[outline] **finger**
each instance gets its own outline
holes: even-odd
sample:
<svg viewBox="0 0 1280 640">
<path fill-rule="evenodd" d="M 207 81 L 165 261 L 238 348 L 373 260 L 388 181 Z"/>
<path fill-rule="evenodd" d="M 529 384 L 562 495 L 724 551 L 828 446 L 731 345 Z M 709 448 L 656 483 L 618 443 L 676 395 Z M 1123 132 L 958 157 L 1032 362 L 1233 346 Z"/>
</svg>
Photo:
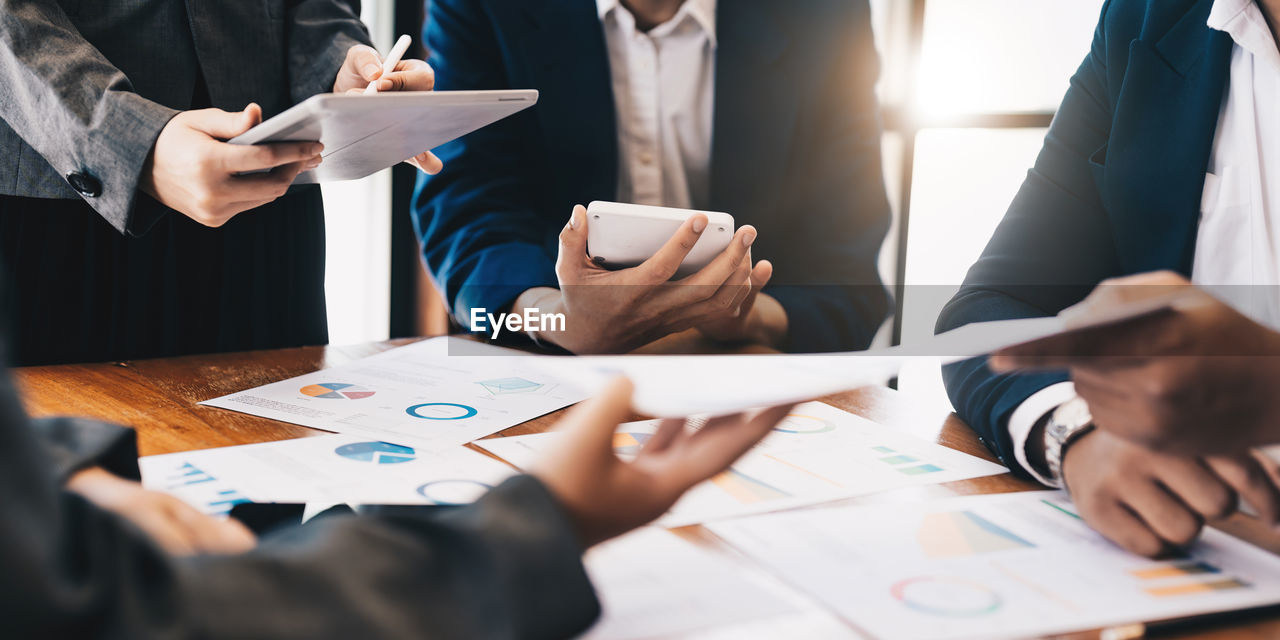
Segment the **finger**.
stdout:
<svg viewBox="0 0 1280 640">
<path fill-rule="evenodd" d="M 1227 483 L 1205 463 L 1199 460 L 1189 459 L 1184 462 L 1179 461 L 1163 464 L 1158 467 L 1159 481 L 1169 491 L 1205 520 L 1215 520 L 1223 518 L 1234 512 L 1237 506 L 1237 497 L 1231 486 Z"/>
<path fill-rule="evenodd" d="M 219 109 L 204 109 L 187 112 L 187 125 L 212 137 L 223 140 L 233 138 L 244 133 L 261 122 L 262 116 L 261 108 L 255 103 L 251 103 L 242 112 L 229 112 Z"/>
<path fill-rule="evenodd" d="M 679 281 L 683 285 L 719 286 L 731 282 L 736 284 L 746 279 L 735 277 L 745 263 L 750 268 L 750 248 L 758 235 L 754 227 L 748 225 L 740 228 L 735 234 L 728 247 L 708 265 L 699 271 Z"/>
<path fill-rule="evenodd" d="M 635 269 L 642 279 L 652 284 L 665 283 L 675 275 L 684 259 L 695 246 L 708 224 L 707 216 L 699 213 L 692 216 L 684 222 L 659 251 Z"/>
<path fill-rule="evenodd" d="M 567 444 L 566 459 L 599 460 L 603 456 L 610 460 L 615 459 L 613 441 L 616 427 L 632 415 L 631 400 L 634 389 L 633 384 L 625 378 L 620 377 L 613 380 L 597 395 L 574 408 L 562 423 L 558 430 L 563 431 Z"/>
<path fill-rule="evenodd" d="M 395 71 L 380 77 L 376 82 L 378 91 L 382 92 L 393 91 L 431 91 L 434 86 L 435 78 L 434 71 L 423 61 L 417 60 L 401 61 Z"/>
<path fill-rule="evenodd" d="M 323 144 L 316 142 L 284 142 L 255 145 L 219 145 L 221 167 L 228 173 L 244 173 L 276 168 L 295 163 L 307 163 L 322 160 Z"/>
<path fill-rule="evenodd" d="M 686 433 L 686 419 L 664 419 L 659 422 L 658 428 L 645 444 L 641 454 L 657 454 L 665 451 L 682 436 Z"/>
<path fill-rule="evenodd" d="M 139 514 L 134 521 L 152 540 L 168 553 L 179 556 L 186 556 L 193 555 L 197 551 L 196 546 L 188 531 L 177 519 L 169 517 L 165 505 L 147 504 L 144 511 Z"/>
<path fill-rule="evenodd" d="M 1275 525 L 1280 517 L 1280 494 L 1267 472 L 1259 462 L 1251 456 L 1247 455 L 1234 458 L 1216 457 L 1205 458 L 1205 462 L 1221 479 L 1234 489 L 1243 500 L 1254 508 L 1262 522 L 1270 526 Z"/>
<path fill-rule="evenodd" d="M 1175 342 L 1169 338 L 1178 330 L 1176 312 L 1164 311 L 1129 321 L 1070 331 L 997 351 L 991 358 L 991 369 L 1001 373 L 1019 369 L 1064 369 L 1074 367 L 1112 368 L 1132 365 L 1134 361 L 1162 354 L 1167 344 Z"/>
<path fill-rule="evenodd" d="M 684 281 L 664 292 L 662 298 L 663 302 L 677 308 L 684 307 L 679 313 L 671 317 L 670 321 L 675 324 L 686 322 L 696 323 L 722 319 L 735 316 L 743 300 L 751 292 L 749 262 L 745 261 L 740 263 L 736 272 L 723 284 L 717 288 L 713 285 L 685 285 Z"/>
<path fill-rule="evenodd" d="M 1168 544 L 1154 533 L 1150 527 L 1125 504 L 1112 500 L 1105 500 L 1091 510 L 1092 516 L 1084 515 L 1090 526 L 1112 542 L 1133 553 L 1152 558 L 1164 555 L 1168 550 Z"/>
<path fill-rule="evenodd" d="M 366 45 L 355 45 L 348 51 L 348 58 L 352 67 L 365 82 L 371 82 L 379 77 L 382 72 L 383 60 L 375 49 Z"/>
<path fill-rule="evenodd" d="M 1182 547 L 1189 545 L 1198 536 L 1204 520 L 1162 485 L 1154 481 L 1140 481 L 1125 489 L 1124 502 L 1159 538 L 1173 546 Z"/>
<path fill-rule="evenodd" d="M 420 154 L 409 160 L 409 162 L 423 172 L 429 175 L 437 175 L 443 168 L 443 162 L 433 153 L 428 151 Z"/>
<path fill-rule="evenodd" d="M 571 283 L 576 282 L 576 276 L 587 266 L 587 212 L 585 207 L 577 205 L 573 210 L 569 221 L 562 230 L 559 237 L 559 247 L 556 266 L 556 271 L 561 283 Z"/>
<path fill-rule="evenodd" d="M 253 549 L 256 539 L 245 526 L 233 519 L 221 520 L 213 518 L 183 503 L 180 507 L 175 507 L 176 515 L 189 530 L 199 551 L 207 553 L 241 553 Z"/>
<path fill-rule="evenodd" d="M 1191 284 L 1182 276 L 1172 271 L 1161 271 L 1140 274 L 1107 280 L 1099 284 L 1084 301 L 1063 311 L 1060 315 L 1071 326 L 1088 322 L 1091 318 L 1114 308 L 1148 299 L 1162 298 L 1184 291 Z"/>
<path fill-rule="evenodd" d="M 739 417 L 711 420 L 700 430 L 688 438 L 680 449 L 680 454 L 673 457 L 675 469 L 671 472 L 686 488 L 695 485 L 725 470 L 766 436 L 790 413 L 794 405 L 787 405 L 764 410 L 745 422 Z"/>
<path fill-rule="evenodd" d="M 223 182 L 224 198 L 229 202 L 271 202 L 286 194 L 288 190 L 305 165 L 300 162 L 278 168 L 269 173 L 240 176 L 230 176 Z"/>
</svg>

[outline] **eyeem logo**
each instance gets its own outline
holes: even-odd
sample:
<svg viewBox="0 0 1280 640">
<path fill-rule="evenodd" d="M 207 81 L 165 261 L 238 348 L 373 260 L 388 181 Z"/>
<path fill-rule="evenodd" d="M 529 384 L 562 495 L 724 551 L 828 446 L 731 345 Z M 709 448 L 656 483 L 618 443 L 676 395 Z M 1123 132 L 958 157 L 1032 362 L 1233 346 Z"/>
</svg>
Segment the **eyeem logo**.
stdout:
<svg viewBox="0 0 1280 640">
<path fill-rule="evenodd" d="M 526 309 L 521 313 L 507 313 L 491 314 L 482 308 L 472 308 L 470 318 L 470 330 L 475 333 L 482 333 L 496 340 L 502 332 L 561 332 L 565 330 L 566 320 L 564 313 L 543 313 L 537 308 Z"/>
</svg>

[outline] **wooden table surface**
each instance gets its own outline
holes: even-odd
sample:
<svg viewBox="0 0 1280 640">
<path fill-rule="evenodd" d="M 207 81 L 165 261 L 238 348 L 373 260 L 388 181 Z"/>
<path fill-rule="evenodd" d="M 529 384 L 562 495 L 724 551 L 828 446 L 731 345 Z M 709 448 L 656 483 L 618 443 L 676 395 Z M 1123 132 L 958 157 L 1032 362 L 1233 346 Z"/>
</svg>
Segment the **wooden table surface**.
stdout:
<svg viewBox="0 0 1280 640">
<path fill-rule="evenodd" d="M 29 412 L 35 416 L 68 415 L 89 417 L 130 426 L 138 431 L 141 455 L 148 455 L 315 436 L 325 432 L 225 410 L 198 406 L 198 402 L 352 361 L 409 342 L 397 341 L 340 347 L 333 346 L 97 364 L 26 368 L 14 371 Z M 995 460 L 967 426 L 954 415 L 923 408 L 906 395 L 887 388 L 872 387 L 824 398 L 828 404 L 984 459 Z M 698 634 L 699 638 L 862 637 L 856 629 L 815 604 L 797 614 Z M 822 505 L 910 502 L 937 497 L 1033 490 L 1038 486 L 1004 475 L 894 491 Z M 1280 638 L 1279 617 L 1220 625 L 1208 630 L 1173 637 L 1213 640 L 1256 640 Z M 1280 538 L 1248 518 L 1237 516 L 1219 527 L 1280 554 Z M 699 526 L 678 529 L 678 534 L 745 564 L 751 561 L 731 551 Z M 556 422 L 559 412 L 504 430 L 498 436 L 544 432 Z M 700 351 L 707 350 L 680 337 L 644 349 L 649 352 Z M 1076 634 L 1069 638 L 1097 638 L 1097 632 Z"/>
</svg>

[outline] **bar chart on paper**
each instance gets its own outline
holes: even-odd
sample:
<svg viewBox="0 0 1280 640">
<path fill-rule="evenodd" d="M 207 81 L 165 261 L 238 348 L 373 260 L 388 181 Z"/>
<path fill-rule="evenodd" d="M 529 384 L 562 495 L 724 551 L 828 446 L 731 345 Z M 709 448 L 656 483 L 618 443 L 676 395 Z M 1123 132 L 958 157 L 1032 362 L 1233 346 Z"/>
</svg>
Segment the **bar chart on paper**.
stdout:
<svg viewBox="0 0 1280 640">
<path fill-rule="evenodd" d="M 311 427 L 415 448 L 441 450 L 455 447 L 580 401 L 585 395 L 526 364 L 530 357 L 488 345 L 468 344 L 464 353 L 451 353 L 451 338 L 439 338 L 402 347 L 340 366 L 207 401 L 203 404 Z"/>
<path fill-rule="evenodd" d="M 723 518 L 786 508 L 898 488 L 958 480 L 1007 472 L 1004 467 L 900 432 L 819 402 L 801 404 L 756 448 L 727 471 L 690 491 L 659 523 L 668 526 L 680 526 Z M 527 468 L 557 435 L 536 434 L 478 441 L 477 445 L 518 467 Z M 637 455 L 658 425 L 655 421 L 624 424 L 614 438 L 615 451 L 623 457 Z"/>
<path fill-rule="evenodd" d="M 929 640 L 989 639 L 1042 636 L 1147 620 L 1156 620 L 1280 603 L 1280 558 L 1212 529 L 1182 557 L 1153 561 L 1123 552 L 1087 527 L 1064 496 L 1052 491 L 1020 493 L 952 498 L 911 504 L 865 505 L 764 515 L 710 524 L 710 530 L 733 546 L 766 564 L 775 574 L 822 601 L 878 638 Z"/>
</svg>

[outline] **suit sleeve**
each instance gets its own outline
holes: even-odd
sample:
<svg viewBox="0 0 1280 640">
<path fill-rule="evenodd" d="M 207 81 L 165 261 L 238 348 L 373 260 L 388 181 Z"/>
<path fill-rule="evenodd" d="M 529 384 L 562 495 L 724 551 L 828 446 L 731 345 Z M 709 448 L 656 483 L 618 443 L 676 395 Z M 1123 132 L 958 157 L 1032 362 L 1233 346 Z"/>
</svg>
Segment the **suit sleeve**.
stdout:
<svg viewBox="0 0 1280 640">
<path fill-rule="evenodd" d="M 55 0 L 0 0 L 0 87 L 0 117 L 64 177 L 76 173 L 90 177 L 102 186 L 96 195 L 81 194 L 89 205 L 118 231 L 135 235 L 144 232 L 151 220 L 131 220 L 143 165 L 161 130 L 177 112 L 137 95 L 128 78 L 78 32 Z"/>
<path fill-rule="evenodd" d="M 165 555 L 131 526 L 74 495 L 59 491 L 54 465 L 22 410 L 7 377 L 0 376 L 0 595 L 0 610 L 6 634 L 14 637 L 155 638 L 179 637 L 368 638 L 557 638 L 576 636 L 595 619 L 600 609 L 580 560 L 581 549 L 562 509 L 542 484 L 526 476 L 508 481 L 471 506 L 456 508 L 404 508 L 378 516 L 329 518 L 264 539 L 257 550 L 244 555 L 176 560 Z"/>
<path fill-rule="evenodd" d="M 367 29 L 360 19 L 360 0 L 295 0 L 290 2 L 287 18 L 288 63 L 291 81 L 291 98 L 295 104 L 318 94 L 332 92 L 335 79 L 349 49 L 358 44 L 372 44 Z"/>
<path fill-rule="evenodd" d="M 534 287 L 557 287 L 554 247 L 546 246 L 547 224 L 528 194 L 538 193 L 537 181 L 552 179 L 540 173 L 540 165 L 532 148 L 541 138 L 535 115 L 529 109 L 436 149 L 445 169 L 436 176 L 420 175 L 411 209 L 427 266 L 459 323 L 466 327 L 468 310 L 477 307 L 494 311 L 508 308 L 520 293 Z M 431 2 L 424 39 L 432 53 L 430 59 L 440 91 L 512 88 L 503 66 L 500 46 L 482 3 L 471 0 L 438 0 Z M 571 211 L 563 211 L 566 223 Z"/>
<path fill-rule="evenodd" d="M 814 126 L 806 128 L 804 147 L 811 150 L 797 174 L 803 177 L 799 201 L 793 203 L 795 232 L 785 240 L 786 258 L 775 262 L 775 285 L 767 285 L 764 291 L 777 298 L 788 313 L 789 330 L 784 350 L 794 352 L 865 350 L 888 314 L 889 298 L 879 275 L 878 256 L 891 221 L 884 183 L 881 155 L 881 126 L 876 91 L 879 69 L 869 7 L 867 2 L 839 3 L 841 16 L 832 64 L 815 107 Z"/>
<path fill-rule="evenodd" d="M 1042 151 L 982 255 L 971 268 L 959 293 L 944 307 L 936 327 L 941 332 L 975 322 L 1054 315 L 1083 299 L 1096 284 L 1120 272 L 1112 233 L 1094 174 L 1094 165 L 1104 156 L 1111 129 L 1113 102 L 1108 87 L 1107 2 L 1091 50 L 1076 74 L 1046 137 Z M 1043 388 L 1069 379 L 1065 372 L 1028 375 L 994 375 L 980 358 L 944 367 L 944 380 L 955 410 L 1012 469 L 1021 472 L 1007 428 L 1010 415 L 1025 400 Z"/>
</svg>

